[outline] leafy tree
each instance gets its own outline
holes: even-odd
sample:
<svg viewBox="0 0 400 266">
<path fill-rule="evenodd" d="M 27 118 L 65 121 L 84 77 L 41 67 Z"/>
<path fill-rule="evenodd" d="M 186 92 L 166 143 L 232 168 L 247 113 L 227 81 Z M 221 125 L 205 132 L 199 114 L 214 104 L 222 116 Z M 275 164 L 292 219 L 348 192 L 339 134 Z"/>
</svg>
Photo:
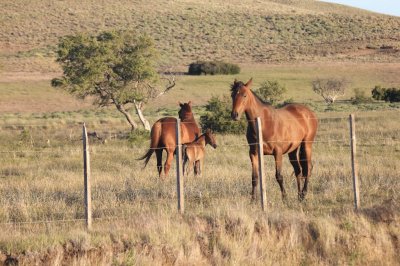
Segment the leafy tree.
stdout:
<svg viewBox="0 0 400 266">
<path fill-rule="evenodd" d="M 287 91 L 286 88 L 277 81 L 273 81 L 267 80 L 261 84 L 261 87 L 255 91 L 256 94 L 265 101 L 266 101 L 274 105 L 275 105 L 280 101 L 283 99 L 283 94 Z"/>
<path fill-rule="evenodd" d="M 114 105 L 126 118 L 132 130 L 136 129 L 137 125 L 131 116 L 129 110 L 133 105 L 145 129 L 150 130 L 150 126 L 143 114 L 142 110 L 145 103 L 162 95 L 175 86 L 175 79 L 167 79 L 168 83 L 162 91 L 155 86 L 159 80 L 158 74 L 155 69 L 156 51 L 150 38 L 146 36 L 138 36 L 128 32 L 110 31 L 112 32 L 103 32 L 96 36 L 85 34 L 63 37 L 58 44 L 57 61 L 61 64 L 63 71 L 63 77 L 52 79 L 52 86 L 60 87 L 79 98 L 93 97 L 95 105 L 102 106 Z"/>
<path fill-rule="evenodd" d="M 318 94 L 324 99 L 327 104 L 333 104 L 339 96 L 344 96 L 344 95 L 349 83 L 347 80 L 343 79 L 332 78 L 324 79 L 319 79 L 319 78 L 313 81 L 312 82 L 312 87 L 314 92 Z"/>
</svg>

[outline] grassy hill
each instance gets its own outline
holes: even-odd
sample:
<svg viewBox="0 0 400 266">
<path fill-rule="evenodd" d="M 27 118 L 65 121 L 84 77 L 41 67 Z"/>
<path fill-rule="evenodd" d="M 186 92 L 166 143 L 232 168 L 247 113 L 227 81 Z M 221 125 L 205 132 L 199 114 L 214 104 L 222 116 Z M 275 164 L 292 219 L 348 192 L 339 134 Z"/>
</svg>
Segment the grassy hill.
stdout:
<svg viewBox="0 0 400 266">
<path fill-rule="evenodd" d="M 400 18 L 377 14 L 354 8 L 308 0 L 228 1 L 217 0 L 208 2 L 190 0 L 172 1 L 133 1 L 125 0 L 119 1 L 103 0 L 99 2 L 91 0 L 73 1 L 43 1 L 3 0 L 0 21 L 0 62 L 3 66 L 3 71 L 42 71 L 57 70 L 56 65 L 51 64 L 54 48 L 60 36 L 82 32 L 95 32 L 112 29 L 129 29 L 152 35 L 165 60 L 170 64 L 185 64 L 198 59 L 224 59 L 236 62 L 276 62 L 292 60 L 307 60 L 355 58 L 365 61 L 398 61 L 400 53 L 396 48 L 400 48 Z M 379 49 L 382 45 L 394 47 L 394 49 Z"/>
</svg>

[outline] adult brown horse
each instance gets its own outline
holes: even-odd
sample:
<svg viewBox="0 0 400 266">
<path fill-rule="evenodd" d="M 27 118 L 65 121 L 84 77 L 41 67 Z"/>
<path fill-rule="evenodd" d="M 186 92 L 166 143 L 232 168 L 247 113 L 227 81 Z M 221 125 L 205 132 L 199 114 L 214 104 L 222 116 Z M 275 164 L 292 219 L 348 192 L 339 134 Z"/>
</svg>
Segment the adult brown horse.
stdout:
<svg viewBox="0 0 400 266">
<path fill-rule="evenodd" d="M 151 130 L 151 142 L 150 147 L 146 154 L 138 159 L 139 160 L 145 159 L 145 167 L 155 151 L 157 160 L 157 168 L 160 178 L 162 175 L 162 155 L 164 148 L 167 153 L 167 158 L 164 165 L 164 175 L 167 176 L 170 169 L 176 147 L 176 123 L 177 119 L 173 117 L 164 117 L 155 122 Z M 189 143 L 195 140 L 200 134 L 199 128 L 194 118 L 192 110 L 192 104 L 190 100 L 188 103 L 179 103 L 181 108 L 178 113 L 181 121 L 181 140 L 182 144 Z"/>
<path fill-rule="evenodd" d="M 255 199 L 255 190 L 258 180 L 258 153 L 255 121 L 257 117 L 260 117 L 262 125 L 262 130 L 264 155 L 273 155 L 275 160 L 276 179 L 280 187 L 283 199 L 287 196 L 283 184 L 283 178 L 281 174 L 282 164 L 282 155 L 288 153 L 290 162 L 293 167 L 297 182 L 299 200 L 303 200 L 307 192 L 308 180 L 312 166 L 311 162 L 312 146 L 316 133 L 318 125 L 318 121 L 316 115 L 309 109 L 305 106 L 300 104 L 289 104 L 276 110 L 272 105 L 265 103 L 254 93 L 249 88 L 252 83 L 252 78 L 245 84 L 240 81 L 235 80 L 231 88 L 231 94 L 233 103 L 231 117 L 235 120 L 239 120 L 242 113 L 244 112 L 248 121 L 247 134 L 246 133 L 247 141 L 250 146 L 249 154 L 252 165 L 252 198 Z M 303 188 L 301 191 L 301 178 L 305 178 Z"/>
</svg>

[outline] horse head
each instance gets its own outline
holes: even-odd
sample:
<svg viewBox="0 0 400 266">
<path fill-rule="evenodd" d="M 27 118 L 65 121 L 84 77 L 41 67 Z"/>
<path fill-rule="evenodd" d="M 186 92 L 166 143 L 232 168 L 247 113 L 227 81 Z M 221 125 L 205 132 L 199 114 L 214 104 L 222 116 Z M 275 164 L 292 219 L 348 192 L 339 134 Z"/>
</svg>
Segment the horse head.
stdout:
<svg viewBox="0 0 400 266">
<path fill-rule="evenodd" d="M 187 103 L 183 103 L 179 102 L 180 108 L 181 108 L 178 113 L 180 119 L 183 120 L 194 117 L 193 116 L 192 109 L 192 102 L 190 101 Z"/>
<path fill-rule="evenodd" d="M 206 144 L 210 144 L 215 150 L 217 147 L 216 140 L 214 135 L 212 133 L 211 129 L 207 129 L 204 135 L 205 137 Z"/>
<path fill-rule="evenodd" d="M 232 119 L 237 121 L 241 119 L 240 118 L 242 114 L 246 109 L 249 97 L 248 97 L 251 93 L 250 87 L 252 83 L 252 78 L 245 84 L 241 81 L 237 81 L 236 78 L 234 82 L 231 86 L 232 108 L 232 110 L 231 115 Z"/>
</svg>

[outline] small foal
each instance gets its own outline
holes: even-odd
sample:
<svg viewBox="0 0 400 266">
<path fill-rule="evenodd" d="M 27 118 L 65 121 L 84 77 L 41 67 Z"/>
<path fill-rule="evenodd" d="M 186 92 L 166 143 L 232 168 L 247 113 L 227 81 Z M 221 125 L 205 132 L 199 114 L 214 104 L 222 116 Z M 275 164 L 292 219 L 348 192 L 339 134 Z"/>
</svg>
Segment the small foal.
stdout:
<svg viewBox="0 0 400 266">
<path fill-rule="evenodd" d="M 205 154 L 205 146 L 208 144 L 212 146 L 215 149 L 217 146 L 215 138 L 210 129 L 207 129 L 206 132 L 201 135 L 194 141 L 185 145 L 185 148 L 183 156 L 183 164 L 184 174 L 188 175 L 190 169 L 194 164 L 194 175 L 200 175 L 203 162 Z M 185 167 L 188 161 L 190 163 Z"/>
</svg>

